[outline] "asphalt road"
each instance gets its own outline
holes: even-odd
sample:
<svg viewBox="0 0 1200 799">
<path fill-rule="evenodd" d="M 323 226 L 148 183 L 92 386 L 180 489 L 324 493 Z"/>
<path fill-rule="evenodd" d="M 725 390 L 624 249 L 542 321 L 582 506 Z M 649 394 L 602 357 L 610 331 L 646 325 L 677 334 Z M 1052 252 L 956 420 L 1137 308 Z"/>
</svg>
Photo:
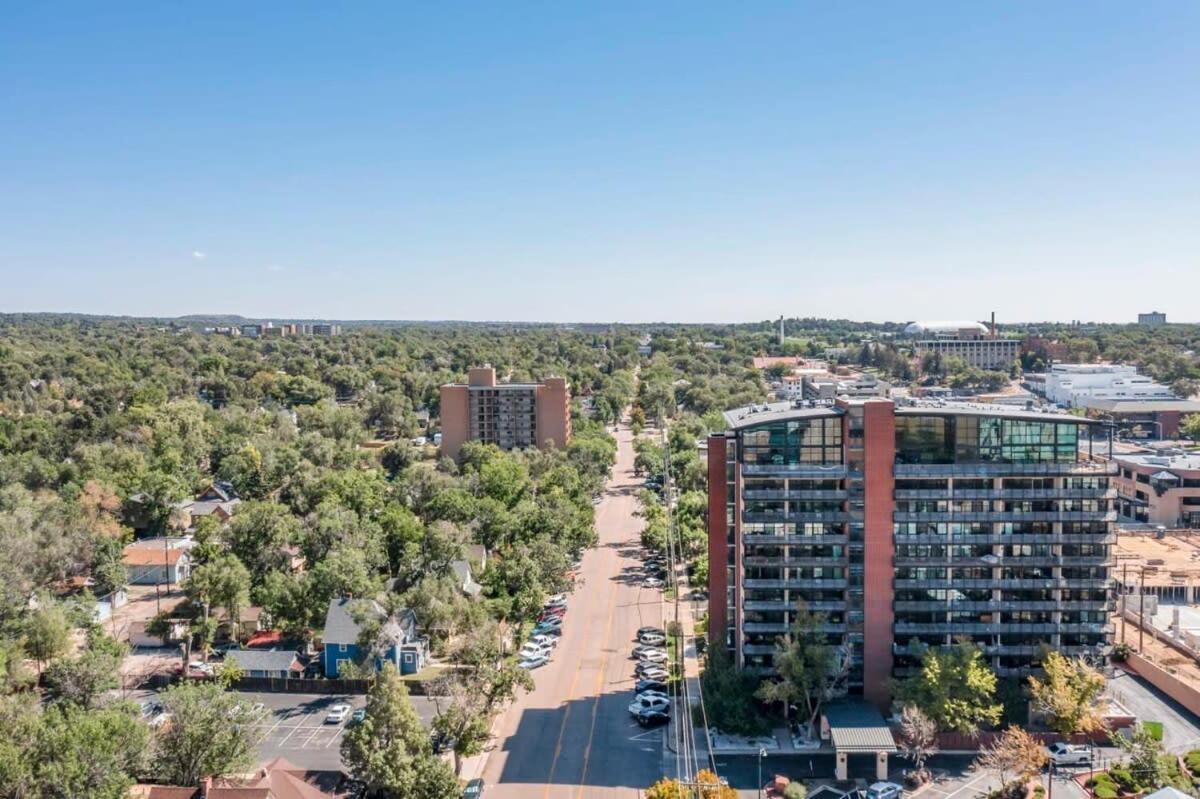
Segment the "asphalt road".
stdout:
<svg viewBox="0 0 1200 799">
<path fill-rule="evenodd" d="M 618 433 L 618 454 L 613 476 L 597 509 L 598 546 L 584 554 L 580 579 L 571 595 L 560 642 L 550 664 L 534 672 L 536 689 L 518 700 L 504 714 L 497 729 L 498 742 L 483 771 L 487 799 L 531 799 L 633 796 L 661 777 L 662 730 L 644 731 L 633 722 L 626 709 L 632 698 L 634 660 L 629 659 L 637 627 L 663 624 L 663 605 L 660 591 L 641 587 L 636 493 L 642 481 L 633 475 L 632 435 L 624 426 Z"/>
</svg>

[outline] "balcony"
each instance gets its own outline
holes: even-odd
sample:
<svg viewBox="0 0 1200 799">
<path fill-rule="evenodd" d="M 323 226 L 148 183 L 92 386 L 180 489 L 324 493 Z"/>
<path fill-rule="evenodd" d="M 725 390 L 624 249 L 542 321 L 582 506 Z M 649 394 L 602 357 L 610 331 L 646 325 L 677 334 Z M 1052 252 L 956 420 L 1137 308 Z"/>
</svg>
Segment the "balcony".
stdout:
<svg viewBox="0 0 1200 799">
<path fill-rule="evenodd" d="M 1115 499 L 1117 495 L 1115 488 L 1101 489 L 1077 489 L 1063 488 L 1041 489 L 895 489 L 893 498 L 900 500 L 932 499 L 937 500 L 953 499 L 964 500 L 1015 500 L 1056 499 Z"/>
<path fill-rule="evenodd" d="M 835 558 L 830 556 L 818 557 L 803 557 L 789 558 L 754 556 L 747 555 L 743 559 L 743 564 L 748 567 L 758 566 L 789 568 L 837 566 L 845 566 L 848 562 L 845 555 Z"/>
<path fill-rule="evenodd" d="M 835 511 L 815 511 L 780 513 L 760 513 L 744 512 L 741 520 L 745 523 L 765 522 L 770 523 L 794 523 L 813 522 L 842 523 L 847 522 L 849 517 L 846 511 L 839 510 Z"/>
<path fill-rule="evenodd" d="M 744 600 L 741 607 L 746 611 L 788 611 L 797 609 L 798 597 L 786 602 L 779 600 Z M 840 612 L 846 609 L 846 601 L 806 601 L 805 605 L 808 610 L 814 612 L 836 611 Z"/>
<path fill-rule="evenodd" d="M 747 622 L 742 623 L 742 629 L 744 633 L 778 634 L 783 635 L 790 631 L 791 625 L 780 622 Z M 845 624 L 826 623 L 818 627 L 816 631 L 829 634 L 844 634 L 846 630 Z"/>
<path fill-rule="evenodd" d="M 1001 511 L 991 510 L 970 512 L 940 511 L 896 511 L 893 515 L 894 521 L 899 522 L 1096 522 L 1111 523 L 1117 520 L 1116 510 L 1100 511 Z"/>
<path fill-rule="evenodd" d="M 908 612 L 933 612 L 956 611 L 978 612 L 1025 611 L 1037 612 L 1042 611 L 1102 611 L 1108 609 L 1109 603 L 1104 600 L 1088 601 L 1019 600 L 959 601 L 931 600 L 898 600 L 893 603 L 894 612 L 899 615 Z"/>
<path fill-rule="evenodd" d="M 772 579 L 746 578 L 741 582 L 744 589 L 778 589 L 783 588 L 833 590 L 845 589 L 847 585 L 847 578 L 825 578 L 821 579 L 807 578 Z"/>
<path fill-rule="evenodd" d="M 753 545 L 823 545 L 827 544 L 838 545 L 848 544 L 848 536 L 843 534 L 839 535 L 772 535 L 757 534 L 743 536 L 743 544 L 748 549 Z"/>
<path fill-rule="evenodd" d="M 954 535 L 949 533 L 894 534 L 895 544 L 915 544 L 924 543 L 974 545 L 1033 544 L 1106 544 L 1111 545 L 1116 543 L 1116 532 L 1106 531 L 1102 533 L 1040 533 L 1006 534 L 993 533 L 985 534 Z"/>
<path fill-rule="evenodd" d="M 741 469 L 743 474 L 750 475 L 772 475 L 821 478 L 830 479 L 841 479 L 847 477 L 847 467 L 843 464 L 828 465 L 812 464 L 742 464 Z"/>
<path fill-rule="evenodd" d="M 967 622 L 950 622 L 914 623 L 897 620 L 894 625 L 894 634 L 899 635 L 934 635 L 947 634 L 953 636 L 977 634 L 1042 634 L 1051 635 L 1059 631 L 1059 625 L 1050 622 L 1040 623 L 1001 622 L 997 623 Z"/>
<path fill-rule="evenodd" d="M 742 493 L 744 499 L 761 499 L 802 501 L 811 500 L 822 500 L 843 501 L 847 499 L 848 493 L 845 489 L 805 490 L 796 490 L 784 491 L 780 490 L 748 489 Z"/>
<path fill-rule="evenodd" d="M 1118 473 L 1118 467 L 1114 462 L 1079 461 L 1067 463 L 985 463 L 963 464 L 895 464 L 894 477 L 992 477 L 1015 476 L 1091 476 L 1114 475 Z"/>
</svg>

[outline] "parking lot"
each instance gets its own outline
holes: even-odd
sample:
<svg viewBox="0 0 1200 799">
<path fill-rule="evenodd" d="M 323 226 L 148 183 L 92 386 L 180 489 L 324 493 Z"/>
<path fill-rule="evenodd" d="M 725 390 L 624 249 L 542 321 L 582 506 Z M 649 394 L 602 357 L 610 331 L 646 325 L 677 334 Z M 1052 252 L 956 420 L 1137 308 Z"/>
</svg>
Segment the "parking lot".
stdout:
<svg viewBox="0 0 1200 799">
<path fill-rule="evenodd" d="M 325 722 L 325 717 L 336 704 L 347 704 L 354 710 L 366 705 L 366 696 L 268 693 L 246 693 L 242 695 L 248 702 L 262 702 L 267 710 L 261 724 L 262 740 L 259 746 L 260 760 L 264 762 L 277 757 L 283 757 L 298 765 L 313 769 L 341 769 L 340 743 L 346 729 L 346 723 L 336 724 Z M 435 714 L 433 702 L 425 697 L 411 696 L 410 700 L 425 726 L 429 726 Z"/>
</svg>

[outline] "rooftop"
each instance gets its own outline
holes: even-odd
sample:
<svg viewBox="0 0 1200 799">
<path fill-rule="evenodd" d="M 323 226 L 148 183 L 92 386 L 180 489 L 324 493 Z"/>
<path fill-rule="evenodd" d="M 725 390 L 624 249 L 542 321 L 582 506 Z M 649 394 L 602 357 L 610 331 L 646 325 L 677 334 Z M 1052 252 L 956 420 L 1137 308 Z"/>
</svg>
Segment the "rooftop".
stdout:
<svg viewBox="0 0 1200 799">
<path fill-rule="evenodd" d="M 1009 405 L 935 400 L 906 399 L 895 404 L 896 415 L 982 416 L 1094 425 L 1101 422 L 1070 414 L 1046 410 L 1015 408 Z M 727 410 L 723 414 L 728 430 L 736 430 L 774 421 L 839 416 L 844 412 L 840 407 L 828 403 L 797 401 L 756 404 Z M 850 404 L 890 401 L 882 398 L 849 399 Z"/>
<path fill-rule="evenodd" d="M 1200 413 L 1200 401 L 1177 399 L 1123 399 L 1081 398 L 1078 402 L 1092 409 L 1116 413 L 1145 413 L 1171 411 L 1186 413 Z"/>
<path fill-rule="evenodd" d="M 1170 454 L 1166 453 L 1154 454 L 1125 454 L 1116 452 L 1112 458 L 1121 463 L 1137 466 L 1150 467 L 1167 470 L 1200 471 L 1200 452 L 1188 452 L 1180 454 Z"/>
<path fill-rule="evenodd" d="M 1127 573 L 1130 581 L 1141 581 L 1141 567 L 1152 567 L 1153 571 L 1148 570 L 1144 578 L 1147 587 L 1182 585 L 1187 581 L 1193 582 L 1200 574 L 1200 536 L 1188 535 L 1168 535 L 1160 539 L 1152 533 L 1135 533 L 1123 532 L 1117 538 L 1114 573 L 1119 579 Z"/>
<path fill-rule="evenodd" d="M 879 710 L 873 706 L 861 701 L 841 701 L 828 704 L 823 711 L 829 725 L 831 737 L 835 748 L 838 752 L 895 752 L 897 748 L 891 731 Z"/>
</svg>

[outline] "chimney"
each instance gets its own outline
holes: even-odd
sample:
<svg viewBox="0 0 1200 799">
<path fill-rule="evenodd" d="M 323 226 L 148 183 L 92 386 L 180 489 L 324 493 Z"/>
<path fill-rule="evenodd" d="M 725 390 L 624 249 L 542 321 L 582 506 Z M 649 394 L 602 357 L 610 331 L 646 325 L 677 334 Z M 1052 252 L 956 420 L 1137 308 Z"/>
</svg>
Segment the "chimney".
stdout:
<svg viewBox="0 0 1200 799">
<path fill-rule="evenodd" d="M 991 332 L 991 336 L 994 340 L 997 336 L 997 333 L 995 315 L 995 311 L 991 311 L 991 323 L 990 328 Z"/>
</svg>

